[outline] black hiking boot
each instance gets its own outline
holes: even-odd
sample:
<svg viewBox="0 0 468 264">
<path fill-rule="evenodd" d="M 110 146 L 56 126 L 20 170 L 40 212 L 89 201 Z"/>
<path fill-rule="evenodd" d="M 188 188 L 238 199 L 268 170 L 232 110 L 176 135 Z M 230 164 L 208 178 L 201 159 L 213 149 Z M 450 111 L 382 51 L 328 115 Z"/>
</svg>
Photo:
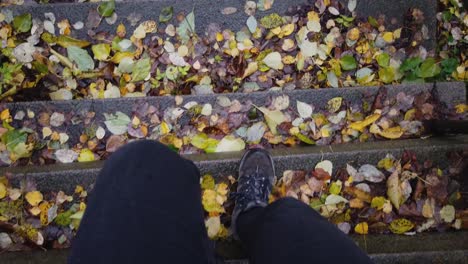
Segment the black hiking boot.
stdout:
<svg viewBox="0 0 468 264">
<path fill-rule="evenodd" d="M 262 149 L 251 149 L 244 154 L 240 162 L 237 192 L 233 194 L 235 205 L 232 215 L 232 219 L 231 223 L 235 238 L 237 238 L 236 222 L 239 215 L 244 212 L 256 207 L 264 207 L 268 205 L 269 195 L 271 192 L 275 179 L 275 172 L 273 160 L 268 152 Z"/>
</svg>

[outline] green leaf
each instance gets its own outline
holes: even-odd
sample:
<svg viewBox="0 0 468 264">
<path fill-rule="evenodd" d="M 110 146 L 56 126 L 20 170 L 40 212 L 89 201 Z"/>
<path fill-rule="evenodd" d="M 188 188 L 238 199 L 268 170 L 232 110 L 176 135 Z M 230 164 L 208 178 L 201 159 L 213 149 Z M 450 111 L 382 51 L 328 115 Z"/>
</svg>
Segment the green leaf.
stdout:
<svg viewBox="0 0 468 264">
<path fill-rule="evenodd" d="M 342 69 L 346 71 L 348 70 L 352 70 L 357 68 L 357 62 L 355 58 L 351 55 L 346 55 L 341 58 L 340 63 L 342 67 Z"/>
<path fill-rule="evenodd" d="M 382 53 L 378 55 L 377 58 L 376 58 L 379 65 L 379 66 L 384 67 L 384 68 L 389 66 L 390 62 L 390 58 L 389 54 L 385 53 Z"/>
<path fill-rule="evenodd" d="M 159 22 L 164 23 L 165 23 L 171 20 L 173 16 L 173 7 L 171 6 L 169 6 L 162 9 L 161 12 L 159 16 Z"/>
<path fill-rule="evenodd" d="M 263 113 L 270 130 L 273 134 L 277 134 L 277 126 L 285 121 L 286 119 L 285 115 L 280 111 L 278 110 L 272 111 L 264 107 L 257 108 Z"/>
<path fill-rule="evenodd" d="M 197 148 L 200 149 L 205 150 L 205 152 L 210 153 L 216 152 L 217 146 L 219 141 L 215 139 L 211 138 L 209 138 L 205 133 L 201 133 L 196 135 L 191 139 L 191 144 Z"/>
<path fill-rule="evenodd" d="M 430 78 L 436 76 L 441 72 L 441 68 L 440 67 L 436 62 L 434 58 L 428 58 L 422 63 L 420 67 L 416 72 L 419 77 L 424 78 Z"/>
<path fill-rule="evenodd" d="M 68 56 L 68 58 L 77 65 L 78 69 L 82 71 L 86 71 L 93 70 L 94 68 L 94 62 L 93 60 L 86 50 L 80 48 L 75 46 L 71 46 L 67 48 Z"/>
<path fill-rule="evenodd" d="M 97 60 L 103 61 L 107 59 L 108 58 L 110 54 L 111 48 L 109 44 L 102 43 L 102 44 L 93 45 L 92 48 L 92 49 L 94 56 Z"/>
<path fill-rule="evenodd" d="M 340 195 L 339 194 L 341 191 L 342 187 L 342 183 L 339 179 L 338 181 L 334 182 L 331 183 L 329 190 L 330 194 Z"/>
<path fill-rule="evenodd" d="M 2 138 L 2 143 L 4 143 L 5 144 L 8 151 L 13 152 L 17 146 L 21 143 L 25 143 L 27 139 L 27 133 L 22 131 L 16 130 L 10 130 L 3 134 L 1 140 Z"/>
<path fill-rule="evenodd" d="M 379 69 L 379 72 L 378 72 L 380 80 L 385 83 L 387 84 L 393 82 L 395 78 L 395 72 L 393 68 L 389 67 L 387 68 L 383 68 Z"/>
<path fill-rule="evenodd" d="M 315 141 L 314 141 L 301 133 L 298 133 L 294 135 L 301 141 L 305 143 L 310 145 L 314 145 L 315 143 Z"/>
<path fill-rule="evenodd" d="M 458 65 L 458 60 L 455 58 L 446 58 L 448 59 L 444 59 L 441 63 L 443 72 L 448 75 L 454 72 L 456 69 Z"/>
<path fill-rule="evenodd" d="M 374 17 L 370 16 L 368 18 L 368 22 L 374 27 L 378 28 L 379 27 L 379 23 L 378 22 Z"/>
<path fill-rule="evenodd" d="M 115 7 L 115 0 L 109 0 L 111 1 L 103 2 L 98 6 L 98 10 L 97 8 L 99 14 L 104 17 L 110 17 L 114 13 Z"/>
<path fill-rule="evenodd" d="M 279 14 L 275 13 L 273 13 L 261 18 L 260 23 L 262 23 L 260 24 L 266 28 L 266 29 L 270 29 L 275 28 L 282 25 L 284 22 L 283 23 L 283 19 Z"/>
<path fill-rule="evenodd" d="M 15 17 L 13 21 L 13 27 L 17 32 L 22 33 L 29 32 L 32 26 L 32 18 L 31 14 L 27 13 L 28 14 L 23 14 Z"/>
<path fill-rule="evenodd" d="M 138 61 L 134 64 L 132 72 L 132 82 L 144 81 L 143 80 L 149 75 L 151 68 L 151 63 L 150 58 L 146 58 Z"/>
<path fill-rule="evenodd" d="M 125 114 L 119 111 L 114 114 L 108 114 L 104 113 L 105 119 L 106 119 L 105 124 L 107 128 L 112 134 L 117 135 L 121 135 L 126 133 L 128 129 L 128 125 L 131 121 L 129 117 Z"/>
<path fill-rule="evenodd" d="M 414 57 L 406 59 L 403 63 L 402 63 L 400 67 L 400 71 L 404 72 L 406 71 L 410 71 L 414 70 L 419 66 L 422 61 L 422 59 L 418 57 Z"/>
<path fill-rule="evenodd" d="M 190 35 L 195 32 L 195 16 L 193 12 L 193 11 L 186 16 L 177 29 L 177 32 L 181 38 L 183 44 L 184 44 L 190 39 Z"/>
<path fill-rule="evenodd" d="M 63 35 L 59 35 L 61 36 L 58 36 L 55 42 L 59 45 L 65 48 L 67 48 L 71 46 L 75 46 L 77 47 L 84 48 L 90 45 L 91 43 L 87 41 L 83 40 L 76 39 L 68 36 Z"/>
</svg>

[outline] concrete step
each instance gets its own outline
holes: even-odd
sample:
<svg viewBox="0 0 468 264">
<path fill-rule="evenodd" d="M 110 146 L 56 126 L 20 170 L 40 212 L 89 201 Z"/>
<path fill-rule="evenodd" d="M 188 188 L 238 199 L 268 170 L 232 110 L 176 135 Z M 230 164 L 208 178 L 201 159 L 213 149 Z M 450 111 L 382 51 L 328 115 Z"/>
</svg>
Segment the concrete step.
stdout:
<svg viewBox="0 0 468 264">
<path fill-rule="evenodd" d="M 367 251 L 376 264 L 401 264 L 405 263 L 418 264 L 439 264 L 443 263 L 458 264 L 464 264 L 468 263 L 468 245 L 465 240 L 468 236 L 468 231 L 454 233 L 440 233 L 422 234 L 415 236 L 377 235 L 370 235 L 365 237 L 351 237 L 363 250 Z M 69 250 L 51 250 L 49 251 L 17 252 L 5 253 L 0 255 L 0 262 L 3 264 L 64 264 L 66 263 Z M 232 250 L 237 250 L 229 260 L 222 260 L 226 258 L 219 256 L 218 264 L 248 264 L 245 253 L 239 248 L 231 244 L 227 246 Z M 218 254 L 223 253 L 219 251 L 226 250 L 226 244 L 223 249 L 218 246 Z"/>
<path fill-rule="evenodd" d="M 204 34 L 207 26 L 211 23 L 216 23 L 225 28 L 237 31 L 244 27 L 248 16 L 244 11 L 245 0 L 218 0 L 214 6 L 211 0 L 189 1 L 154 0 L 152 1 L 128 1 L 116 3 L 116 12 L 118 16 L 116 24 L 112 25 L 103 22 L 97 31 L 114 31 L 116 26 L 121 22 L 127 25 L 127 30 L 136 28 L 131 26 L 126 18 L 132 13 L 141 15 L 142 21 L 150 19 L 156 20 L 164 7 L 171 6 L 174 8 L 174 14 L 181 12 L 189 13 L 193 10 L 196 16 L 196 31 L 200 34 Z M 383 13 L 389 21 L 394 20 L 393 26 L 401 25 L 408 10 L 412 8 L 417 8 L 423 11 L 426 19 L 426 24 L 429 29 L 436 29 L 437 0 L 414 0 L 410 1 L 400 0 L 396 1 L 376 0 L 361 0 L 357 2 L 356 11 L 359 17 L 366 18 L 369 16 L 379 17 Z M 96 9 L 99 3 L 63 3 L 61 4 L 25 5 L 8 7 L 15 14 L 28 13 L 32 13 L 34 17 L 44 19 L 44 13 L 51 12 L 55 14 L 58 21 L 64 19 L 68 19 L 72 24 L 78 21 L 86 21 L 88 13 L 90 9 Z M 271 13 L 278 13 L 283 14 L 289 10 L 294 10 L 294 7 L 309 3 L 305 0 L 290 0 L 288 1 L 275 1 L 271 9 L 264 12 L 257 10 L 256 16 L 258 18 Z M 427 47 L 434 48 L 436 43 L 436 30 L 429 30 L 429 40 L 425 43 Z M 237 9 L 236 13 L 229 15 L 224 15 L 220 12 L 227 7 L 233 7 Z M 76 36 L 82 38 L 88 37 L 86 30 L 81 30 Z M 345 4 L 349 1 L 346 0 L 339 0 Z"/>
<path fill-rule="evenodd" d="M 146 138 L 161 139 L 160 133 L 150 131 L 157 127 L 149 121 L 153 115 L 137 114 L 137 108 L 145 105 L 152 106 L 159 110 L 159 119 L 163 121 L 163 113 L 165 109 L 176 107 L 176 100 L 171 95 L 163 97 L 125 98 L 112 99 L 90 100 L 56 101 L 7 103 L 2 106 L 10 110 L 10 114 L 14 117 L 18 113 L 32 111 L 36 118 L 29 119 L 25 117 L 23 121 L 14 120 L 11 125 L 17 128 L 26 127 L 36 132 L 38 137 L 42 139 L 42 129 L 45 125 L 39 122 L 39 117 L 43 114 L 50 116 L 55 112 L 66 115 L 66 122 L 57 127 L 52 127 L 53 131 L 65 133 L 70 137 L 66 144 L 71 148 L 80 144 L 80 137 L 90 126 L 106 128 L 104 113 L 113 114 L 120 111 L 132 118 L 135 114 L 143 122 L 149 124 Z M 220 96 L 227 97 L 232 101 L 237 100 L 242 104 L 250 102 L 258 106 L 265 105 L 274 98 L 285 95 L 289 97 L 291 109 L 295 109 L 297 100 L 316 106 L 315 114 L 325 110 L 328 101 L 335 97 L 342 97 L 344 102 L 348 105 L 360 105 L 365 101 L 372 104 L 379 91 L 380 87 L 355 87 L 345 89 L 333 88 L 327 89 L 297 90 L 278 92 L 260 92 L 248 94 L 236 93 L 217 95 L 194 95 L 180 96 L 183 100 L 182 106 L 189 102 L 196 102 L 200 104 L 210 103 L 215 109 L 219 107 L 216 103 Z M 443 83 L 415 85 L 389 85 L 385 87 L 388 93 L 388 99 L 394 99 L 398 93 L 403 92 L 409 95 L 417 95 L 423 92 L 432 92 L 441 103 L 452 110 L 455 104 L 466 102 L 466 93 L 465 84 L 460 82 Z M 169 124 L 173 126 L 173 133 L 178 135 L 185 126 L 179 127 L 180 118 Z M 96 153 L 105 149 L 105 143 L 111 133 L 107 131 L 105 137 L 97 142 L 103 146 L 96 149 Z M 39 155 L 43 148 L 38 148 L 34 152 Z M 95 114 L 90 118 L 89 113 Z M 441 107 L 436 111 L 443 111 Z M 131 139 L 125 139 L 126 143 Z M 230 130 L 229 134 L 235 132 Z"/>
</svg>

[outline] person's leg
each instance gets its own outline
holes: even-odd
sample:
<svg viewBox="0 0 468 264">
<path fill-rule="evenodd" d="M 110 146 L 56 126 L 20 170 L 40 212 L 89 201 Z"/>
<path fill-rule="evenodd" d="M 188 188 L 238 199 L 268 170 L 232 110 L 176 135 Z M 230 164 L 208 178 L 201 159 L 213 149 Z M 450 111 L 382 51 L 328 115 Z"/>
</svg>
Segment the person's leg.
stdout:
<svg viewBox="0 0 468 264">
<path fill-rule="evenodd" d="M 241 241 L 245 246 L 249 254 L 252 263 L 266 263 L 270 264 L 279 263 L 326 263 L 330 264 L 337 263 L 372 263 L 369 257 L 348 237 L 314 210 L 302 202 L 293 198 L 283 198 L 265 207 L 257 207 L 240 214 L 237 221 L 237 231 Z"/>
<path fill-rule="evenodd" d="M 171 263 L 214 263 L 214 250 L 207 236 L 203 218 L 203 209 L 200 201 L 201 193 L 199 182 L 199 172 L 193 163 L 184 159 L 163 145 L 154 141 L 139 141 L 124 146 L 109 158 L 99 176 L 80 226 L 77 236 L 72 244 L 72 248 L 68 263 Z"/>
</svg>

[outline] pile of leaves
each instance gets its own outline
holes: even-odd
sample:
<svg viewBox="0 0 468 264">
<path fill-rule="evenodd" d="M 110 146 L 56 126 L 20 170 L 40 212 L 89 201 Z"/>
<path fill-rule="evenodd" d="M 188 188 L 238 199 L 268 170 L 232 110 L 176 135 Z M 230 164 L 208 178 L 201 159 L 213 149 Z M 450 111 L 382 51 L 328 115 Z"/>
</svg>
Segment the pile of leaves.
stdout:
<svg viewBox="0 0 468 264">
<path fill-rule="evenodd" d="M 446 231 L 450 229 L 468 229 L 468 212 L 459 190 L 463 174 L 462 169 L 466 167 L 467 153 L 450 153 L 449 158 L 449 166 L 443 170 L 429 160 L 419 164 L 414 154 L 405 152 L 399 160 L 389 154 L 375 165 L 367 164 L 356 166 L 349 164 L 345 167 L 336 169 L 330 160 L 322 160 L 311 170 L 286 171 L 276 185 L 270 198 L 270 202 L 285 197 L 294 197 L 309 205 L 347 234 L 390 233 L 411 235 L 428 231 Z M 19 187 L 12 186 L 7 177 L 0 177 L 0 250 L 15 251 L 44 248 L 68 248 L 78 228 L 86 207 L 87 192 L 82 186 L 77 186 L 73 194 L 68 195 L 61 191 L 44 194 L 39 191 L 32 180 L 24 180 Z M 230 191 L 236 189 L 236 180 L 233 176 L 220 177 L 216 180 L 210 175 L 204 175 L 200 181 L 202 192 L 201 200 L 206 214 L 205 222 L 210 239 L 231 239 L 230 217 L 233 207 L 233 201 L 229 199 Z"/>
<path fill-rule="evenodd" d="M 405 152 L 399 160 L 389 154 L 375 165 L 365 164 L 358 166 L 347 164 L 345 168 L 335 168 L 330 160 L 322 160 L 312 170 L 286 171 L 276 185 L 270 198 L 270 203 L 284 197 L 293 197 L 309 205 L 346 234 L 400 234 L 411 235 L 427 231 L 446 231 L 452 229 L 468 229 L 468 212 L 459 190 L 463 175 L 462 169 L 467 165 L 466 153 L 452 153 L 450 157 L 450 166 L 443 170 L 430 161 L 419 163 L 413 153 Z M 234 180 L 231 176 L 215 185 L 212 176 L 206 175 L 202 178 L 203 205 L 207 213 L 206 226 L 211 239 L 226 239 L 231 233 L 226 230 L 230 223 L 229 213 L 232 208 L 232 202 L 226 202 L 226 186 L 235 186 Z"/>
<path fill-rule="evenodd" d="M 441 64 L 444 69 L 442 73 L 444 76 L 452 74 L 455 79 L 463 80 L 467 80 L 467 75 L 466 70 L 468 66 L 467 54 L 468 50 L 468 14 L 462 2 L 454 0 L 439 0 L 439 10 L 442 10 L 437 15 L 438 27 L 437 38 L 438 42 L 437 46 L 438 52 L 438 56 L 442 59 Z"/>
<path fill-rule="evenodd" d="M 14 17 L 7 8 L 0 12 L 1 65 L 0 72 L 0 99 L 17 100 L 36 100 L 40 99 L 67 100 L 78 98 L 110 98 L 131 96 L 222 93 L 227 92 L 247 92 L 271 89 L 296 89 L 374 85 L 405 82 L 419 82 L 439 80 L 467 80 L 466 69 L 466 58 L 463 51 L 467 40 L 467 16 L 459 0 L 453 0 L 443 6 L 442 21 L 456 21 L 446 43 L 442 42 L 439 53 L 425 49 L 422 44 L 429 38 L 429 30 L 424 24 L 424 14 L 418 9 L 410 9 L 403 27 L 391 31 L 383 16 L 360 19 L 355 12 L 357 0 L 351 0 L 345 5 L 336 0 L 319 0 L 313 5 L 305 5 L 284 17 L 274 12 L 258 20 L 255 16 L 256 10 L 269 10 L 274 1 L 261 0 L 257 3 L 247 0 L 244 11 L 248 16 L 245 27 L 237 32 L 212 24 L 208 25 L 205 36 L 196 36 L 195 13 L 173 15 L 173 7 L 165 7 L 155 20 L 141 21 L 141 14 L 132 13 L 125 19 L 137 28 L 131 32 L 123 23 L 117 25 L 118 16 L 114 1 L 103 2 L 96 10 L 91 10 L 86 21 L 56 20 L 54 13 L 45 13 L 46 20 L 34 19 L 31 14 L 24 14 Z M 98 30 L 101 23 L 116 24 L 115 32 L 102 32 Z M 84 40 L 73 37 L 86 29 L 89 36 Z M 226 15 L 237 12 L 237 8 L 227 7 L 221 11 Z M 459 51 L 450 51 L 453 45 L 460 47 Z M 449 22 L 443 23 L 444 27 L 449 27 Z"/>
<path fill-rule="evenodd" d="M 401 92 L 394 97 L 387 96 L 387 89 L 382 87 L 376 96 L 363 97 L 362 101 L 348 101 L 341 97 L 332 98 L 321 108 L 310 103 L 292 99 L 286 94 L 273 95 L 263 106 L 256 106 L 250 99 L 232 100 L 224 96 L 219 96 L 213 105 L 209 103 L 201 104 L 194 101 L 185 102 L 183 97 L 176 97 L 171 105 L 164 105 L 162 109 L 157 105 L 145 103 L 136 103 L 130 116 L 122 112 L 97 114 L 89 109 L 73 112 L 55 111 L 51 106 L 38 112 L 22 108 L 0 108 L 0 161 L 2 166 L 17 165 L 83 162 L 105 159 L 122 145 L 138 139 L 150 139 L 162 142 L 181 154 L 186 154 L 241 151 L 252 146 L 261 146 L 265 148 L 289 147 L 299 145 L 324 145 L 381 140 L 413 138 L 428 135 L 422 121 L 436 118 L 462 119 L 468 116 L 467 106 L 463 104 L 449 107 L 444 112 L 445 106 L 437 102 L 428 91 L 415 96 Z"/>
<path fill-rule="evenodd" d="M 0 250 L 5 251 L 19 251 L 33 249 L 53 248 L 58 249 L 70 247 L 71 241 L 75 235 L 85 210 L 86 206 L 87 191 L 81 186 L 77 186 L 73 195 L 68 195 L 61 191 L 44 194 L 37 190 L 35 183 L 31 180 L 23 180 L 18 188 L 11 185 L 7 177 L 2 176 L 0 179 Z"/>
</svg>

